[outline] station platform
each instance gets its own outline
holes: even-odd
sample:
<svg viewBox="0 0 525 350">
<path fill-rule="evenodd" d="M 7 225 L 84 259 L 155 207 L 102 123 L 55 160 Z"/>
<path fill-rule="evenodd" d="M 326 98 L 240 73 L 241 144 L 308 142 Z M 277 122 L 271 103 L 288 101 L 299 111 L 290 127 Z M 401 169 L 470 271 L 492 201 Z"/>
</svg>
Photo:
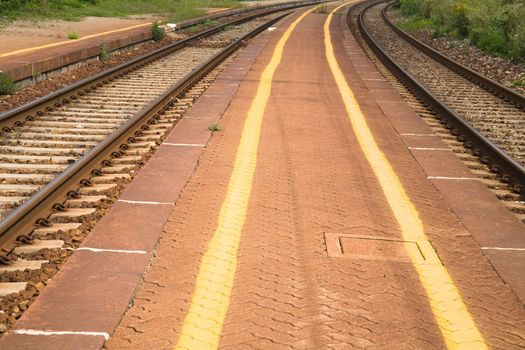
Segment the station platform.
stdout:
<svg viewBox="0 0 525 350">
<path fill-rule="evenodd" d="M 325 10 L 300 10 L 253 40 L 222 73 L 176 127 L 83 244 L 84 250 L 76 252 L 26 313 L 0 341 L 1 349 L 332 349 L 523 349 L 525 345 L 525 283 L 521 275 L 524 264 L 525 228 L 468 170 L 396 93 L 367 58 L 347 28 L 343 3 L 333 3 Z M 220 130 L 211 133 L 207 126 L 218 122 Z"/>
</svg>

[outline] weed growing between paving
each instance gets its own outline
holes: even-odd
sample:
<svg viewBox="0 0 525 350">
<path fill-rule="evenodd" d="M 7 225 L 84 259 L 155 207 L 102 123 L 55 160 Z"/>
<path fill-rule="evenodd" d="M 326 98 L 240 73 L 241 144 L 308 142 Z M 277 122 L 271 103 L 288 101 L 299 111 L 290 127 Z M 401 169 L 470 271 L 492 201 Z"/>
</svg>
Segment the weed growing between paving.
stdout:
<svg viewBox="0 0 525 350">
<path fill-rule="evenodd" d="M 523 0 L 443 0 L 439 1 L 425 0 L 401 0 L 394 6 L 410 19 L 399 26 L 406 30 L 416 30 L 426 27 L 432 28 L 434 37 L 445 35 L 450 35 L 460 39 L 466 39 L 485 52 L 510 57 L 518 61 L 525 63 L 525 9 L 523 5 Z"/>
<path fill-rule="evenodd" d="M 222 128 L 217 124 L 211 124 L 208 126 L 208 130 L 213 131 L 211 132 L 222 131 Z"/>
<path fill-rule="evenodd" d="M 74 32 L 69 32 L 67 36 L 68 36 L 68 39 L 75 40 L 80 38 L 80 35 L 78 33 Z"/>
<path fill-rule="evenodd" d="M 2 95 L 11 94 L 15 92 L 17 88 L 16 85 L 11 78 L 9 78 L 6 74 L 2 73 L 0 73 L 0 95 Z"/>
</svg>

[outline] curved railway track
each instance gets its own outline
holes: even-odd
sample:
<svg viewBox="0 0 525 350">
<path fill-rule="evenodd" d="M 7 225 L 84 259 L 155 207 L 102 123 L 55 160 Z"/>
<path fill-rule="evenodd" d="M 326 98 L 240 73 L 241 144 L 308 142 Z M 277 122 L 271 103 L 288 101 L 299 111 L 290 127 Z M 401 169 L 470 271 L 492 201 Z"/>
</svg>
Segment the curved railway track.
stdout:
<svg viewBox="0 0 525 350">
<path fill-rule="evenodd" d="M 279 11 L 305 5 L 302 1 L 286 8 L 273 9 L 244 17 L 204 31 L 73 85 L 26 105 L 0 115 L 0 233 L 0 262 L 11 263 L 18 258 L 12 249 L 21 242 L 29 242 L 49 231 L 51 226 L 64 230 L 75 229 L 87 217 L 95 215 L 97 203 L 107 200 L 107 194 L 116 189 L 120 181 L 129 181 L 135 168 L 159 141 L 163 133 L 173 125 L 180 113 L 166 114 L 172 108 L 191 104 L 192 97 L 182 99 L 177 98 L 243 44 L 243 40 L 250 38 L 283 16 Z"/>
<path fill-rule="evenodd" d="M 361 43 L 385 77 L 403 97 L 450 147 L 473 173 L 521 219 L 525 219 L 525 206 L 522 201 L 525 187 L 524 153 L 525 149 L 524 97 L 452 61 L 420 43 L 413 47 L 415 39 L 398 36 L 402 32 L 391 23 L 385 24 L 388 19 L 385 9 L 388 5 L 382 0 L 364 2 L 353 6 L 348 13 L 347 22 L 355 36 L 360 38 Z"/>
</svg>

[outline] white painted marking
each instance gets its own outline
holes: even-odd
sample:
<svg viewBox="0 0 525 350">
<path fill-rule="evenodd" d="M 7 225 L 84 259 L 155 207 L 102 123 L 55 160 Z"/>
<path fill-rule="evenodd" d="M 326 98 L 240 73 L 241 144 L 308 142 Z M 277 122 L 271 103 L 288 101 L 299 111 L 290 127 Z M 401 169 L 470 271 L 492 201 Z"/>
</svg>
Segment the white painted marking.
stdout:
<svg viewBox="0 0 525 350">
<path fill-rule="evenodd" d="M 513 248 L 495 247 L 481 247 L 482 250 L 492 250 L 509 251 L 525 251 L 525 248 Z"/>
<path fill-rule="evenodd" d="M 466 177 L 454 177 L 436 176 L 430 176 L 426 177 L 429 179 L 446 180 L 479 180 L 478 178 Z"/>
<path fill-rule="evenodd" d="M 87 247 L 82 247 L 77 249 L 77 251 L 82 251 L 101 252 L 121 253 L 130 254 L 147 254 L 147 252 L 146 251 L 138 250 L 125 250 L 107 249 L 103 249 Z"/>
<path fill-rule="evenodd" d="M 447 148 L 434 148 L 416 147 L 408 147 L 409 150 L 413 150 L 430 151 L 452 151 L 451 149 Z"/>
<path fill-rule="evenodd" d="M 105 338 L 105 340 L 109 340 L 109 334 L 105 332 L 87 332 L 65 331 L 45 331 L 41 330 L 23 329 L 17 329 L 12 332 L 16 334 L 29 335 L 39 336 L 62 335 L 78 335 L 97 336 L 101 336 Z"/>
<path fill-rule="evenodd" d="M 271 32 L 277 29 L 276 27 L 269 27 L 267 30 Z"/>
<path fill-rule="evenodd" d="M 161 202 L 143 201 L 134 201 L 130 200 L 118 199 L 117 202 L 121 202 L 134 204 L 138 204 L 157 205 L 174 205 L 174 203 L 166 202 Z"/>
<path fill-rule="evenodd" d="M 413 136 L 424 137 L 431 136 L 435 137 L 438 135 L 432 134 L 426 134 L 410 133 L 403 133 L 399 135 L 404 136 Z"/>
<path fill-rule="evenodd" d="M 204 147 L 207 145 L 203 144 L 197 144 L 179 143 L 171 143 L 165 142 L 160 145 L 175 146 L 180 146 L 197 147 Z"/>
</svg>

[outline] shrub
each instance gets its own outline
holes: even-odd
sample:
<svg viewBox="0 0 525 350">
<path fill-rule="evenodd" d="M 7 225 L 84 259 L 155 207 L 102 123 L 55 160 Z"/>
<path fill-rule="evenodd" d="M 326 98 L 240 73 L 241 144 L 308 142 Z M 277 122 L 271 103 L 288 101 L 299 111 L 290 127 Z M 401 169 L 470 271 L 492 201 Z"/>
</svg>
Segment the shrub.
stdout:
<svg viewBox="0 0 525 350">
<path fill-rule="evenodd" d="M 490 53 L 502 53 L 506 51 L 507 41 L 504 31 L 496 26 L 490 25 L 482 29 L 475 37 L 474 43 L 483 50 Z"/>
<path fill-rule="evenodd" d="M 525 12 L 525 7 L 522 0 L 442 0 L 438 1 L 430 0 L 400 0 L 399 8 L 402 13 L 411 17 L 411 22 L 423 18 L 428 18 L 432 20 L 434 29 L 433 36 L 440 36 L 444 34 L 450 34 L 460 39 L 469 38 L 474 45 L 487 52 L 496 54 L 509 56 L 520 61 L 525 62 Z"/>
<path fill-rule="evenodd" d="M 68 34 L 68 38 L 74 40 L 75 40 L 80 38 L 80 35 L 78 33 L 74 32 L 69 32 Z"/>
<path fill-rule="evenodd" d="M 110 55 L 109 51 L 109 47 L 108 43 L 104 42 L 101 44 L 99 58 L 101 61 L 105 61 L 109 59 Z"/>
<path fill-rule="evenodd" d="M 161 27 L 160 27 L 159 23 L 155 21 L 152 25 L 151 32 L 152 30 L 152 39 L 155 41 L 159 41 L 163 39 L 166 35 L 165 30 Z"/>
<path fill-rule="evenodd" d="M 16 85 L 11 78 L 9 78 L 6 74 L 2 73 L 0 73 L 0 95 L 12 94 L 17 90 Z"/>
</svg>

